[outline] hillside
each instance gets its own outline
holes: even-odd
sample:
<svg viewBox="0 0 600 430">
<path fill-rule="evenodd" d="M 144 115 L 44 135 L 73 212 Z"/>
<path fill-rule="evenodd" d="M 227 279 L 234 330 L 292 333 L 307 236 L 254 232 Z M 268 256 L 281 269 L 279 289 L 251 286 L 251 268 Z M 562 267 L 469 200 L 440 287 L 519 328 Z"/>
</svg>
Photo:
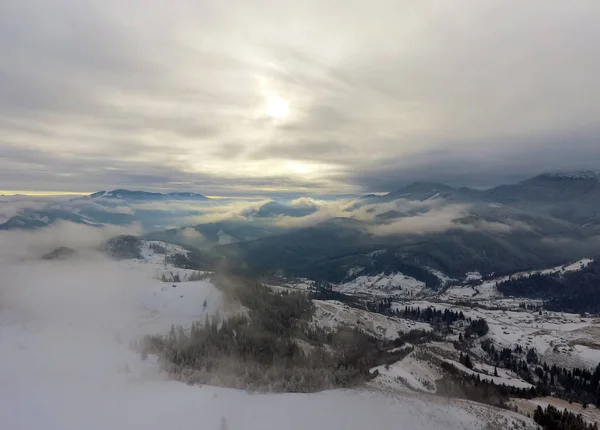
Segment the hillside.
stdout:
<svg viewBox="0 0 600 430">
<path fill-rule="evenodd" d="M 155 275 L 173 270 L 160 257 L 186 252 L 171 245 L 153 242 L 143 242 L 140 251 L 141 258 L 115 262 L 102 259 L 79 260 L 76 265 L 67 260 L 43 260 L 13 264 L 3 260 L 2 307 L 0 314 L 0 351 L 5 365 L 0 368 L 0 415 L 11 428 L 45 429 L 84 428 L 93 429 L 118 428 L 126 421 L 129 429 L 160 429 L 173 426 L 183 429 L 207 428 L 212 429 L 291 429 L 344 427 L 350 429 L 363 429 L 375 422 L 391 428 L 401 421 L 407 429 L 485 429 L 489 422 L 508 423 L 515 428 L 534 428 L 531 422 L 505 411 L 456 401 L 400 394 L 389 395 L 379 389 L 359 390 L 336 390 L 310 394 L 253 394 L 238 390 L 210 386 L 196 387 L 167 380 L 154 356 L 144 359 L 127 346 L 141 334 L 167 332 L 172 324 L 187 324 L 218 312 L 223 315 L 229 312 L 219 290 L 206 281 L 178 282 L 161 282 Z M 36 414 L 22 412 L 22 405 L 32 405 Z"/>
</svg>

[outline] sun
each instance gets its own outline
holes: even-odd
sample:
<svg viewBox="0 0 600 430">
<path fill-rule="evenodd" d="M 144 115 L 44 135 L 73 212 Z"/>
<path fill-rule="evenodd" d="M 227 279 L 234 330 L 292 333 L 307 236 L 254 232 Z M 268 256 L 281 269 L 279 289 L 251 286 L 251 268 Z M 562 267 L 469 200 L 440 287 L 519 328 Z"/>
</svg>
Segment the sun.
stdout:
<svg viewBox="0 0 600 430">
<path fill-rule="evenodd" d="M 308 166 L 304 164 L 298 163 L 294 164 L 293 164 L 289 167 L 296 173 L 301 174 L 305 174 L 310 172 L 310 170 Z"/>
<path fill-rule="evenodd" d="M 267 99 L 265 109 L 265 114 L 272 118 L 279 119 L 286 118 L 289 114 L 289 106 L 287 101 L 283 98 L 274 96 Z"/>
</svg>

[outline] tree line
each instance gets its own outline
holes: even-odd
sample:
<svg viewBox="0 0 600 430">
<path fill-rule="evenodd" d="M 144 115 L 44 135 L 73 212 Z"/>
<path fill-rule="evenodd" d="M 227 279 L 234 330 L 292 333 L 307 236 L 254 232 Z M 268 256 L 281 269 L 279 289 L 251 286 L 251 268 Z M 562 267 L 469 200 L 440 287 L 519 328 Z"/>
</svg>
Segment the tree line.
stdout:
<svg viewBox="0 0 600 430">
<path fill-rule="evenodd" d="M 148 336 L 137 347 L 145 354 L 157 354 L 163 367 L 175 378 L 190 383 L 208 383 L 230 387 L 264 391 L 309 392 L 338 387 L 348 387 L 362 383 L 376 376 L 370 369 L 379 365 L 393 363 L 407 354 L 406 348 L 389 352 L 395 346 L 402 346 L 405 342 L 399 338 L 394 342 L 382 341 L 354 329 L 344 328 L 334 331 L 326 331 L 310 322 L 314 312 L 313 302 L 305 295 L 300 293 L 277 294 L 257 283 L 244 284 L 231 289 L 232 281 L 225 285 L 216 281 L 223 288 L 226 295 L 234 295 L 248 311 L 248 315 L 239 315 L 223 318 L 217 315 L 192 324 L 190 328 L 173 327 L 167 335 Z"/>
<path fill-rule="evenodd" d="M 506 280 L 497 284 L 498 291 L 509 296 L 544 300 L 544 308 L 548 310 L 578 313 L 591 313 L 596 314 L 600 313 L 600 261 L 596 258 L 585 267 L 578 270 L 564 273 L 536 274 Z"/>
<path fill-rule="evenodd" d="M 598 423 L 591 424 L 585 421 L 580 414 L 576 414 L 565 409 L 562 412 L 552 405 L 548 405 L 545 409 L 538 405 L 533 415 L 533 420 L 546 430 L 598 430 Z"/>
<path fill-rule="evenodd" d="M 488 380 L 484 379 L 477 373 L 473 375 L 466 374 L 460 371 L 454 364 L 443 361 L 440 364 L 441 368 L 446 372 L 447 376 L 436 382 L 437 393 L 446 396 L 466 399 L 499 407 L 507 408 L 507 400 L 511 397 L 527 398 L 528 399 L 535 397 L 537 394 L 534 388 L 521 388 L 495 384 Z M 468 357 L 467 354 L 462 357 Z"/>
<path fill-rule="evenodd" d="M 497 366 L 510 369 L 526 381 L 535 385 L 538 394 L 542 396 L 552 394 L 557 397 L 570 401 L 574 401 L 584 404 L 593 403 L 600 407 L 600 364 L 594 369 L 569 368 L 561 367 L 555 364 L 551 365 L 541 361 L 537 352 L 534 348 L 529 348 L 526 352 L 519 344 L 513 349 L 507 348 L 497 349 L 489 338 L 481 343 L 482 348 Z"/>
</svg>

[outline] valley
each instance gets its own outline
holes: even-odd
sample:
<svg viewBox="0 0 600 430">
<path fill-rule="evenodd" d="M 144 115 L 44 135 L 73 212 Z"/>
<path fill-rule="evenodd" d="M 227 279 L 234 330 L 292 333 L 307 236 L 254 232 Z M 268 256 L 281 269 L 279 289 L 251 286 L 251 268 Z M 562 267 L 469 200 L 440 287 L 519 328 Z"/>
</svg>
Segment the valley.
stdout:
<svg viewBox="0 0 600 430">
<path fill-rule="evenodd" d="M 600 0 L 306 1 L 278 0 L 0 0 L 0 430 L 600 430 L 600 55 Z"/>
<path fill-rule="evenodd" d="M 269 422 L 258 420 L 254 425 L 269 428 L 294 415 L 293 405 L 352 408 L 356 402 L 378 409 L 389 403 L 394 413 L 382 412 L 381 422 L 409 421 L 411 428 L 481 428 L 533 428 L 559 404 L 592 426 L 598 422 L 600 382 L 600 271 L 593 211 L 587 211 L 600 180 L 594 175 L 559 176 L 546 174 L 512 185 L 483 191 L 419 182 L 389 193 L 323 201 L 300 199 L 286 202 L 215 200 L 193 193 L 148 193 L 121 189 L 48 202 L 24 209 L 0 226 L 7 241 L 16 245 L 4 249 L 0 319 L 0 352 L 8 358 L 18 376 L 26 366 L 39 368 L 27 382 L 38 393 L 48 393 L 44 375 L 77 374 L 91 385 L 102 379 L 115 386 L 95 388 L 88 395 L 104 397 L 103 390 L 132 391 L 131 384 L 153 384 L 143 392 L 153 403 L 171 389 L 181 405 L 200 398 L 215 428 L 239 428 L 240 422 L 221 411 L 230 403 L 259 410 L 279 401 L 284 415 Z M 364 422 L 347 414 L 334 415 L 318 424 L 360 429 Z M 10 372 L 1 375 L 8 386 L 19 385 Z M 70 400 L 81 387 L 75 383 L 63 395 Z M 193 428 L 182 410 L 181 428 Z M 25 417 L 9 416 L 27 428 Z M 566 207 L 578 207 L 581 213 L 564 211 Z M 67 422 L 56 421 L 55 428 L 63 428 Z M 98 429 L 111 423 L 98 420 Z"/>
<path fill-rule="evenodd" d="M 30 261 L 3 267 L 0 316 L 0 350 L 4 365 L 0 371 L 0 417 L 14 429 L 43 426 L 48 429 L 81 427 L 102 429 L 128 422 L 130 428 L 157 428 L 168 423 L 182 429 L 197 428 L 200 419 L 203 428 L 223 429 L 260 428 L 306 428 L 307 423 L 318 428 L 343 426 L 352 429 L 362 429 L 376 416 L 379 424 L 393 426 L 400 421 L 411 428 L 488 429 L 490 424 L 515 429 L 535 428 L 531 420 L 515 413 L 476 403 L 430 396 L 424 382 L 412 381 L 415 392 L 405 385 L 383 383 L 385 372 L 362 388 L 331 390 L 309 394 L 263 394 L 207 385 L 193 386 L 169 381 L 155 355 L 144 357 L 131 349 L 131 344 L 147 334 L 166 333 L 173 327 L 187 327 L 194 322 L 218 315 L 222 318 L 246 313 L 245 308 L 229 301 L 209 280 L 187 281 L 197 273 L 188 269 L 180 269 L 164 261 L 165 257 L 187 251 L 167 243 L 141 242 L 140 257 L 112 261 L 100 256 L 71 255 L 66 259 Z M 315 324 L 331 327 L 337 319 L 342 325 L 351 324 L 354 317 L 369 319 L 364 315 L 346 315 L 341 309 L 326 317 L 338 305 L 324 302 L 317 305 Z M 389 331 L 427 328 L 426 324 L 404 321 L 406 325 L 390 323 Z M 408 356 L 401 365 L 421 369 L 423 374 L 430 375 L 428 368 Z M 180 274 L 179 282 L 161 282 L 162 274 Z M 382 337 L 379 320 L 372 320 L 373 334 Z M 30 415 L 22 405 L 34 406 L 38 412 Z M 156 413 L 165 408 L 172 412 L 167 415 Z M 399 373 L 408 375 L 409 369 Z"/>
</svg>

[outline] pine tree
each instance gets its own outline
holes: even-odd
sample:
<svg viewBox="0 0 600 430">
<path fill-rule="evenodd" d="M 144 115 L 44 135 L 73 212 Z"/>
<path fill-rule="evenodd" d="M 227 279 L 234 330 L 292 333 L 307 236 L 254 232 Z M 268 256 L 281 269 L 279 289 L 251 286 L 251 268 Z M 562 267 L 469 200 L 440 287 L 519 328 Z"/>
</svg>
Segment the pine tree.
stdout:
<svg viewBox="0 0 600 430">
<path fill-rule="evenodd" d="M 171 342 L 175 342 L 177 338 L 176 331 L 175 332 L 175 327 L 172 323 L 168 336 L 168 341 Z"/>
<path fill-rule="evenodd" d="M 541 406 L 539 405 L 538 405 L 535 410 L 533 417 L 533 418 L 536 423 L 542 424 L 544 417 L 544 412 Z"/>
</svg>

